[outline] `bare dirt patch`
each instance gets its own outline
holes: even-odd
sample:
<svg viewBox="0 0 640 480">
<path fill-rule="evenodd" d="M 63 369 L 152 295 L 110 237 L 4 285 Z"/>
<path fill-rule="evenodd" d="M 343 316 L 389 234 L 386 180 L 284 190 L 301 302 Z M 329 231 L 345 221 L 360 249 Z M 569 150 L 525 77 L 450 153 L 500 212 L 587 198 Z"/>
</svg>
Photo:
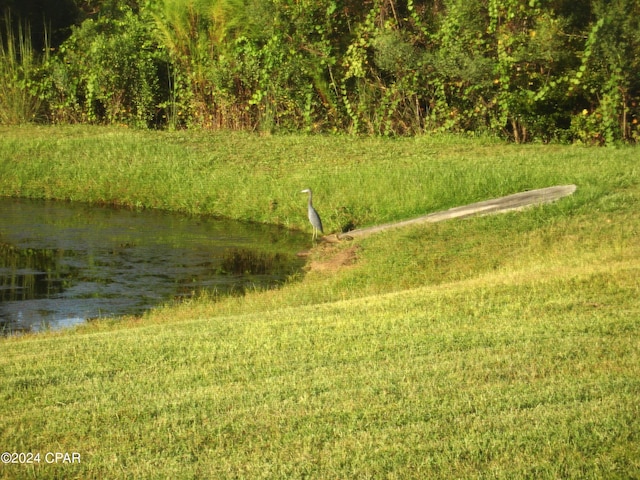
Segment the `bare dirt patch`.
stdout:
<svg viewBox="0 0 640 480">
<path fill-rule="evenodd" d="M 357 260 L 358 251 L 360 250 L 360 246 L 351 246 L 351 247 L 341 250 L 332 255 L 327 256 L 319 259 L 312 260 L 309 264 L 309 271 L 328 272 L 334 272 L 345 267 L 351 266 L 355 264 Z M 331 249 L 330 245 L 323 253 L 328 253 Z"/>
</svg>

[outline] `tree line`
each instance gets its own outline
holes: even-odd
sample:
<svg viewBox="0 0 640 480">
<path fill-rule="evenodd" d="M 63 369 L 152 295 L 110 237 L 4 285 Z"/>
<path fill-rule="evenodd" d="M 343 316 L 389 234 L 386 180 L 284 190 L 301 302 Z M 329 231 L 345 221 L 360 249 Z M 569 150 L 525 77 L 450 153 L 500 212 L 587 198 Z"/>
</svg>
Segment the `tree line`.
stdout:
<svg viewBox="0 0 640 480">
<path fill-rule="evenodd" d="M 634 0 L 63 0 L 48 12 L 44 0 L 0 0 L 5 19 L 0 30 L 0 122 L 7 124 L 26 122 L 121 124 L 145 128 L 192 128 L 270 131 L 339 132 L 382 135 L 407 135 L 436 132 L 500 135 L 519 143 L 528 141 L 608 144 L 640 140 L 640 2 Z"/>
</svg>

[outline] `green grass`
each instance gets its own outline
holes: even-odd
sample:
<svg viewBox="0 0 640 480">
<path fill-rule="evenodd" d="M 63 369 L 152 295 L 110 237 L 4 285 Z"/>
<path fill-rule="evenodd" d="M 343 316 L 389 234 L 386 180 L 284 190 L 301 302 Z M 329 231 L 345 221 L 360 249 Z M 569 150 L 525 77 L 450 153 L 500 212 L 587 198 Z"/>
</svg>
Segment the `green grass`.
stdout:
<svg viewBox="0 0 640 480">
<path fill-rule="evenodd" d="M 533 145 L 520 147 L 479 140 L 326 137 L 175 134 L 92 128 L 24 128 L 0 131 L 0 189 L 2 193 L 156 207 L 275 223 L 306 229 L 304 187 L 317 192 L 317 207 L 330 232 L 349 220 L 363 227 L 528 189 L 567 183 L 579 185 L 575 194 L 556 203 L 516 213 L 412 227 L 338 245 L 320 245 L 312 251 L 308 271 L 281 289 L 213 302 L 205 296 L 182 305 L 162 307 L 140 318 L 94 323 L 76 330 L 0 340 L 0 451 L 80 452 L 81 465 L 1 466 L 0 477 L 11 478 L 634 478 L 640 477 L 640 175 L 637 149 L 594 149 Z"/>
<path fill-rule="evenodd" d="M 302 188 L 311 187 L 327 230 L 338 231 L 348 225 L 360 227 L 404 218 L 530 189 L 576 182 L 583 193 L 568 202 L 592 202 L 595 196 L 637 181 L 637 163 L 633 149 L 612 150 L 540 145 L 520 146 L 464 139 L 418 137 L 393 140 L 331 136 L 284 136 L 261 137 L 239 133 L 210 134 L 132 131 L 122 128 L 35 127 L 0 128 L 0 194 L 42 198 L 56 198 L 140 207 L 157 208 L 306 228 Z M 602 178 L 603 173 L 611 173 L 611 178 Z"/>
<path fill-rule="evenodd" d="M 11 125 L 28 123 L 34 120 L 39 112 L 42 101 L 33 90 L 42 64 L 48 62 L 49 45 L 45 46 L 42 60 L 34 53 L 31 41 L 31 32 L 28 26 L 23 29 L 19 22 L 18 31 L 14 33 L 9 9 L 3 12 L 4 18 L 0 20 L 3 24 L 3 37 L 0 41 L 0 124 Z"/>
</svg>

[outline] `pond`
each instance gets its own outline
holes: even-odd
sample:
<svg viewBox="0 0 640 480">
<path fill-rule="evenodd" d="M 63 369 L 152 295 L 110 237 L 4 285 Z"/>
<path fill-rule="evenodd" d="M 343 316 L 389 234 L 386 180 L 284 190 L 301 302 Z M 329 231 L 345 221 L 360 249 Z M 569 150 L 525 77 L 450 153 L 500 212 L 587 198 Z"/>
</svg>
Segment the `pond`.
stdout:
<svg viewBox="0 0 640 480">
<path fill-rule="evenodd" d="M 4 333 L 64 328 L 98 318 L 140 314 L 158 305 L 187 298 L 203 291 L 224 295 L 241 294 L 247 289 L 272 288 L 283 283 L 290 275 L 301 271 L 304 262 L 295 254 L 309 245 L 308 235 L 276 227 L 147 210 L 139 211 L 63 202 L 0 198 L 0 331 Z"/>
</svg>

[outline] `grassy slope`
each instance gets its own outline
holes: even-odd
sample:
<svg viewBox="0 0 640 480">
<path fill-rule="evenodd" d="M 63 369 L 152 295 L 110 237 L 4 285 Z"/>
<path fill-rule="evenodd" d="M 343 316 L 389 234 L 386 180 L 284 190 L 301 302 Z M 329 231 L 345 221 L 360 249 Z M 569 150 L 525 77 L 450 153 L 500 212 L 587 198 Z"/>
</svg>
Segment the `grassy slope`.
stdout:
<svg viewBox="0 0 640 480">
<path fill-rule="evenodd" d="M 202 299 L 183 306 L 162 308 L 140 319 L 97 324 L 72 332 L 2 340 L 0 446 L 9 451 L 79 451 L 82 465 L 35 467 L 39 475 L 73 478 L 130 476 L 192 478 L 220 477 L 409 478 L 449 477 L 626 478 L 640 475 L 640 308 L 639 173 L 636 149 L 613 150 L 534 146 L 521 147 L 424 139 L 395 141 L 317 137 L 187 136 L 91 129 L 33 129 L 0 131 L 0 192 L 129 203 L 220 214 L 227 207 L 230 216 L 304 227 L 304 198 L 295 192 L 308 185 L 319 191 L 318 208 L 332 231 L 350 218 L 363 226 L 551 184 L 577 183 L 577 194 L 556 204 L 519 213 L 411 228 L 335 247 L 318 247 L 311 258 L 312 269 L 299 281 L 282 289 L 214 303 Z M 30 466 L 4 466 L 0 476 L 29 476 Z M 229 190 L 229 178 L 242 178 L 241 185 Z M 55 173 L 44 174 L 45 166 L 55 165 Z M 275 199 L 278 208 L 262 208 Z"/>
<path fill-rule="evenodd" d="M 300 214 L 304 199 L 299 191 L 307 186 L 314 189 L 316 203 L 328 231 L 335 231 L 350 223 L 361 226 L 396 220 L 525 190 L 557 184 L 578 183 L 583 191 L 577 201 L 588 202 L 608 188 L 622 187 L 634 181 L 638 173 L 629 165 L 634 155 L 629 149 L 619 151 L 547 146 L 519 146 L 446 138 L 386 139 L 319 136 L 258 137 L 245 134 L 204 134 L 156 132 L 131 132 L 125 129 L 80 128 L 0 128 L 0 194 L 111 203 L 219 215 L 227 217 L 306 228 L 306 216 Z M 602 172 L 612 172 L 613 178 L 602 179 Z"/>
</svg>

